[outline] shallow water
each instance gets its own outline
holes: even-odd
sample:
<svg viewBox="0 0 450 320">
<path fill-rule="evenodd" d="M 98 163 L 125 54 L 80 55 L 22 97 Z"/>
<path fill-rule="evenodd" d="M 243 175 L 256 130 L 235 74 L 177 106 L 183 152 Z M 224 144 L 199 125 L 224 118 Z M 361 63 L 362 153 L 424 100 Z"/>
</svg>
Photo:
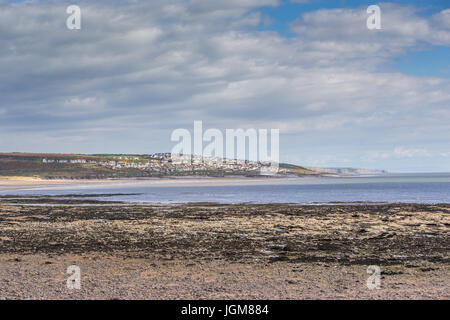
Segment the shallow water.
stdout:
<svg viewBox="0 0 450 320">
<path fill-rule="evenodd" d="M 450 173 L 440 173 L 438 174 L 393 174 L 377 176 L 344 177 L 336 178 L 300 178 L 278 179 L 233 179 L 223 180 L 207 179 L 199 181 L 181 180 L 142 181 L 130 183 L 77 185 L 71 185 L 4 191 L 0 194 L 29 195 L 105 194 L 122 194 L 117 196 L 107 197 L 93 197 L 94 199 L 143 203 L 176 203 L 199 202 L 238 203 L 293 203 L 308 204 L 338 202 L 359 202 L 450 203 Z"/>
</svg>

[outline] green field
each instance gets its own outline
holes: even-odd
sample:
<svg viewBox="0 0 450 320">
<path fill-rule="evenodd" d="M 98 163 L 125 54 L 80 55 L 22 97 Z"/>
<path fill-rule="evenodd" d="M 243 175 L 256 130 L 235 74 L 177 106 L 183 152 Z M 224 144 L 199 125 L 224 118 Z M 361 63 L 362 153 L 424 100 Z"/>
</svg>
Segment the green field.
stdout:
<svg viewBox="0 0 450 320">
<path fill-rule="evenodd" d="M 110 154 L 85 155 L 71 154 L 43 154 L 21 153 L 0 153 L 0 176 L 10 176 L 35 177 L 45 179 L 91 179 L 145 177 L 178 176 L 217 176 L 246 175 L 251 176 L 258 175 L 258 170 L 232 170 L 226 171 L 213 168 L 206 170 L 196 170 L 170 171 L 163 168 L 158 172 L 137 168 L 111 168 L 93 162 L 104 162 L 113 161 L 123 163 L 129 163 L 137 165 L 152 162 L 159 163 L 163 160 L 153 158 L 147 155 L 132 155 Z M 284 164 L 280 164 L 280 169 L 286 169 L 289 174 L 302 175 L 313 175 L 318 173 L 299 166 Z M 86 163 L 70 163 L 70 161 L 82 161 Z"/>
</svg>

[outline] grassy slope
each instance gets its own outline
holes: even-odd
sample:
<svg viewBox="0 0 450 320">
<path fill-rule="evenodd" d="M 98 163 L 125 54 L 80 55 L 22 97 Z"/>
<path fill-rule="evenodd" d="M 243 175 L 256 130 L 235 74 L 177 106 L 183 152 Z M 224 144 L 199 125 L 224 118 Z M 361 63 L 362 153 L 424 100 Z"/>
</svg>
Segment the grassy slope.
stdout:
<svg viewBox="0 0 450 320">
<path fill-rule="evenodd" d="M 315 175 L 319 173 L 318 172 L 299 166 L 290 164 L 282 163 L 281 163 L 279 167 L 283 169 L 287 169 L 293 174 L 311 175 Z"/>
<path fill-rule="evenodd" d="M 159 176 L 159 173 L 152 173 L 132 168 L 123 168 L 119 170 L 115 170 L 94 164 L 90 163 L 83 164 L 59 163 L 43 163 L 42 159 L 66 160 L 77 159 L 104 161 L 112 160 L 123 155 L 88 155 L 66 154 L 42 154 L 20 153 L 0 153 L 0 176 L 17 176 L 28 177 L 51 178 L 76 179 L 87 178 L 93 179 L 100 178 L 123 177 L 138 177 Z M 195 175 L 208 176 L 239 175 L 251 174 L 253 172 L 243 171 L 228 173 L 213 170 L 205 171 L 175 172 L 170 175 Z M 287 164 L 280 164 L 280 168 L 288 169 L 293 174 L 308 175 L 317 173 L 299 166 Z M 146 161 L 149 159 L 142 155 L 126 155 L 130 157 L 137 157 L 138 159 L 132 161 Z"/>
</svg>

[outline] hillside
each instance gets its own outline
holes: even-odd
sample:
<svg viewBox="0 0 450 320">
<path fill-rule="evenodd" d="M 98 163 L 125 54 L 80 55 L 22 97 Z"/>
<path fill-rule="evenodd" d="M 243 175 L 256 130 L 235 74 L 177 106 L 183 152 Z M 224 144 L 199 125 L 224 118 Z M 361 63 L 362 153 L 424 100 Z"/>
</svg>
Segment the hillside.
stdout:
<svg viewBox="0 0 450 320">
<path fill-rule="evenodd" d="M 283 163 L 282 162 L 279 166 L 281 172 L 290 174 L 307 175 L 316 175 L 320 174 L 319 172 L 311 169 L 295 165 Z"/>
<path fill-rule="evenodd" d="M 0 153 L 0 176 L 13 176 L 36 177 L 46 179 L 93 179 L 139 177 L 188 176 L 194 175 L 199 176 L 216 176 L 239 175 L 253 176 L 258 175 L 261 169 L 266 164 L 245 161 L 208 158 L 198 158 L 192 157 L 188 163 L 174 163 L 171 158 L 170 153 L 161 153 L 142 155 L 102 154 L 91 155 L 75 154 L 18 153 Z M 286 175 L 317 175 L 317 172 L 298 166 L 287 164 L 280 164 L 279 174 Z"/>
</svg>

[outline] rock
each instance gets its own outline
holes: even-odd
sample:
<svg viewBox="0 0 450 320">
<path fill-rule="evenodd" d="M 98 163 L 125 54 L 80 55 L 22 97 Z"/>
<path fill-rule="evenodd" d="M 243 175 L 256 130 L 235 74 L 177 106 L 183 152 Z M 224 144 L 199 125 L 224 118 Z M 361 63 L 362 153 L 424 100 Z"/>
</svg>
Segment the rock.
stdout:
<svg viewBox="0 0 450 320">
<path fill-rule="evenodd" d="M 386 270 L 385 270 L 380 273 L 383 275 L 395 275 L 404 274 L 404 272 L 402 271 Z"/>
<path fill-rule="evenodd" d="M 293 280 L 287 280 L 285 281 L 289 284 L 296 284 L 297 282 Z"/>
<path fill-rule="evenodd" d="M 271 256 L 273 257 L 269 257 L 269 261 L 271 262 L 284 261 L 289 261 L 289 258 L 285 256 Z"/>
<path fill-rule="evenodd" d="M 427 267 L 425 268 L 421 268 L 419 269 L 423 272 L 435 271 L 436 269 L 437 268 Z"/>
</svg>

